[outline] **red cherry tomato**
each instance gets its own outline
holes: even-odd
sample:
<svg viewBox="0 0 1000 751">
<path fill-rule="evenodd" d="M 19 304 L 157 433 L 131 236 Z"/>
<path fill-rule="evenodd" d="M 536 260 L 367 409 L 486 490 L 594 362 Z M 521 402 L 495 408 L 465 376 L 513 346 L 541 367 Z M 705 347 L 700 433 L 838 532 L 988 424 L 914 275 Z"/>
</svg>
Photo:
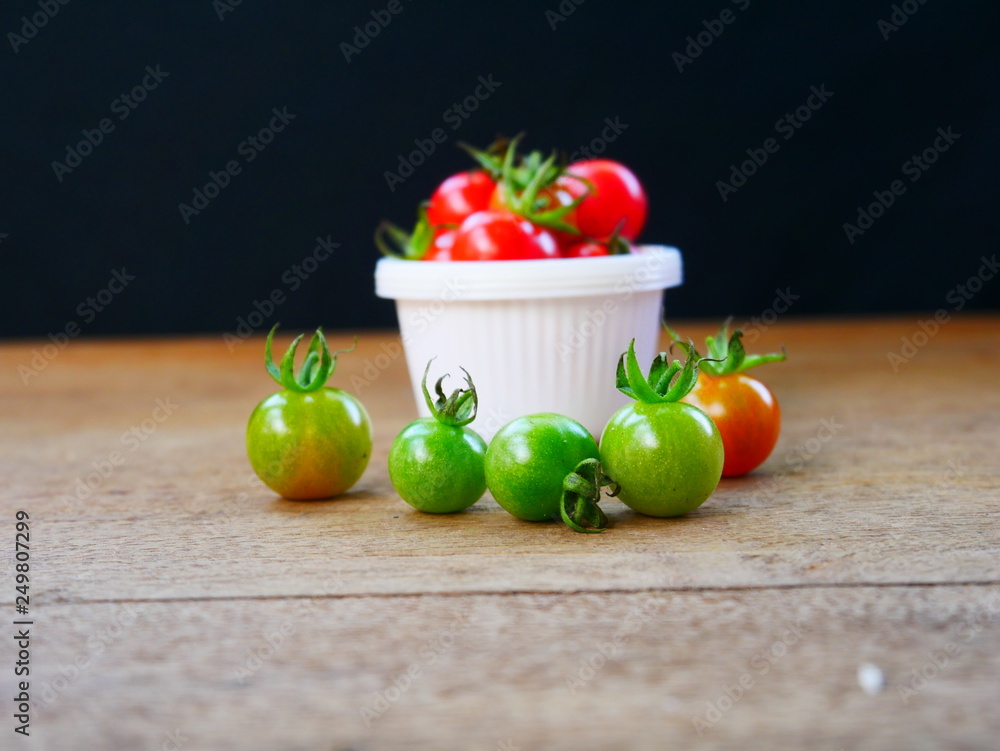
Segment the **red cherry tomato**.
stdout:
<svg viewBox="0 0 1000 751">
<path fill-rule="evenodd" d="M 779 437 L 781 420 L 779 403 L 767 386 L 760 381 L 743 373 L 714 376 L 703 371 L 699 374 L 696 386 L 683 400 L 707 413 L 715 423 L 722 437 L 725 453 L 722 476 L 733 477 L 748 473 L 763 463 L 771 453 Z"/>
<path fill-rule="evenodd" d="M 459 261 L 492 260 L 522 260 L 552 258 L 559 257 L 557 244 L 550 233 L 511 213 L 489 210 L 477 212 L 466 219 L 457 232 L 451 254 L 452 260 Z"/>
<path fill-rule="evenodd" d="M 611 160 L 597 159 L 577 162 L 568 166 L 566 170 L 568 174 L 559 180 L 575 198 L 586 192 L 587 186 L 579 180 L 574 180 L 573 176 L 584 178 L 592 184 L 592 190 L 576 210 L 576 225 L 583 235 L 598 239 L 607 239 L 623 219 L 627 220 L 619 234 L 630 242 L 638 237 L 646 221 L 648 203 L 644 189 L 635 174 L 622 164 Z"/>
<path fill-rule="evenodd" d="M 473 171 L 455 174 L 445 180 L 436 190 L 430 200 L 427 213 L 429 222 L 433 225 L 459 225 L 471 214 L 488 208 L 495 186 L 493 179 L 484 171 Z"/>
<path fill-rule="evenodd" d="M 430 246 L 422 259 L 426 261 L 448 261 L 452 260 L 451 254 L 457 232 L 457 230 L 440 228 L 435 230 L 435 234 Z"/>
<path fill-rule="evenodd" d="M 577 258 L 596 257 L 612 255 L 625 255 L 633 252 L 633 247 L 629 242 L 613 232 L 611 237 L 604 241 L 593 240 L 585 241 L 580 241 L 563 248 L 563 256 L 569 258 Z"/>
<path fill-rule="evenodd" d="M 581 258 L 605 256 L 610 255 L 606 244 L 595 242 L 585 242 L 572 245 L 565 249 L 563 253 L 564 257 L 571 258 Z"/>
</svg>

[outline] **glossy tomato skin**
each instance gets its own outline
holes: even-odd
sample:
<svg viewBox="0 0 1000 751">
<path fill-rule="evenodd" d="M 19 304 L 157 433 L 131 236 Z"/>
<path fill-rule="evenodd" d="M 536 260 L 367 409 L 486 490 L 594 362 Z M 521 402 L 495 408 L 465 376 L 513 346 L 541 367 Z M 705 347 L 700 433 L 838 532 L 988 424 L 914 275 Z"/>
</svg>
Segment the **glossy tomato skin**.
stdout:
<svg viewBox="0 0 1000 751">
<path fill-rule="evenodd" d="M 609 253 L 607 245 L 595 242 L 585 242 L 571 245 L 566 248 L 563 253 L 564 257 L 569 258 L 583 258 L 608 256 Z"/>
<path fill-rule="evenodd" d="M 390 479 L 398 494 L 414 508 L 427 513 L 454 513 L 469 507 L 481 498 L 486 489 L 484 465 L 487 446 L 484 440 L 470 428 L 446 425 L 431 417 L 418 419 L 405 428 L 397 437 L 390 451 L 388 462 Z"/>
<path fill-rule="evenodd" d="M 541 521 L 560 518 L 559 507 L 564 479 L 584 459 L 599 459 L 598 445 L 588 431 L 578 422 L 562 415 L 551 413 L 539 413 L 518 418 L 505 425 L 492 439 L 486 455 L 485 470 L 487 485 L 498 504 L 515 517 L 529 521 Z"/>
<path fill-rule="evenodd" d="M 720 479 L 724 458 L 722 441 L 718 429 L 706 414 L 693 406 L 680 402 L 651 404 L 634 402 L 621 408 L 609 421 L 602 436 L 600 447 L 603 470 L 620 485 L 619 499 L 635 511 L 653 517 L 672 517 L 686 514 L 701 505 L 713 492 Z"/>
<path fill-rule="evenodd" d="M 509 212 L 488 210 L 478 212 L 468 217 L 462 224 L 455 237 L 451 253 L 452 261 L 503 260 L 523 260 L 553 258 L 559 257 L 558 246 L 550 233 Z"/>
<path fill-rule="evenodd" d="M 452 260 L 451 253 L 457 231 L 452 229 L 439 229 L 435 231 L 431 245 L 421 260 L 428 261 L 448 261 Z"/>
<path fill-rule="evenodd" d="M 760 381 L 743 373 L 715 376 L 701 371 L 695 388 L 682 400 L 697 407 L 709 415 L 718 427 L 725 449 L 725 462 L 722 472 L 723 477 L 741 476 L 757 468 L 767 459 L 777 442 L 781 424 L 780 406 L 770 389 Z"/>
<path fill-rule="evenodd" d="M 364 472 L 372 452 L 372 429 L 370 419 L 363 405 L 353 396 L 339 389 L 324 387 L 317 390 L 303 393 L 285 390 L 273 394 L 258 405 L 250 416 L 247 431 L 247 452 L 253 469 L 267 486 L 285 498 L 293 500 L 307 500 L 333 497 L 344 492 L 354 485 Z"/>
<path fill-rule="evenodd" d="M 569 174 L 560 179 L 574 197 L 582 195 L 588 187 L 571 176 L 585 177 L 592 184 L 593 190 L 576 209 L 576 225 L 585 236 L 605 241 L 614 231 L 622 218 L 626 220 L 620 235 L 630 241 L 635 240 L 642 231 L 648 213 L 648 201 L 643 187 L 633 172 L 620 163 L 605 159 L 594 159 L 572 163 L 566 170 Z"/>
<path fill-rule="evenodd" d="M 469 216 L 477 211 L 488 209 L 495 186 L 495 181 L 484 171 L 473 171 L 455 174 L 448 178 L 436 189 L 429 202 L 427 214 L 429 222 L 433 225 L 459 225 Z"/>
</svg>

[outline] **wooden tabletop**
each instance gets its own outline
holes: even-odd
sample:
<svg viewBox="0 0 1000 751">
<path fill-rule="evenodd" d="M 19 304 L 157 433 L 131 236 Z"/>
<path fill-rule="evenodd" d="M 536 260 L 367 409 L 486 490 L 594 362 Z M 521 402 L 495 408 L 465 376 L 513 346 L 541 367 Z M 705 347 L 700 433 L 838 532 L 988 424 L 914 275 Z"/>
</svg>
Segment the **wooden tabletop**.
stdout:
<svg viewBox="0 0 1000 751">
<path fill-rule="evenodd" d="M 614 527 L 601 535 L 578 535 L 560 524 L 520 522 L 487 497 L 465 513 L 443 518 L 417 513 L 394 495 L 386 472 L 387 447 L 415 412 L 403 359 L 371 369 L 391 333 L 363 331 L 357 352 L 342 357 L 333 385 L 349 386 L 353 374 L 375 425 L 375 451 L 368 471 L 352 492 L 331 502 L 291 502 L 279 499 L 254 478 L 244 452 L 245 421 L 255 404 L 275 388 L 262 366 L 262 339 L 73 340 L 62 350 L 45 342 L 8 343 L 0 348 L 0 458 L 4 552 L 2 602 L 9 621 L 30 618 L 30 739 L 15 736 L 10 700 L 17 692 L 14 638 L 3 637 L 4 749 L 366 749 L 540 750 L 545 749 L 995 749 L 1000 740 L 1000 316 L 956 317 L 931 336 L 919 333 L 928 315 L 870 321 L 783 319 L 758 335 L 753 351 L 787 346 L 790 361 L 759 371 L 781 400 L 785 424 L 777 449 L 762 469 L 743 479 L 725 480 L 704 506 L 683 519 L 659 520 L 636 515 L 614 499 L 602 502 Z M 15 512 L 30 515 L 30 605 L 27 617 L 15 614 Z M 677 324 L 698 338 L 711 327 Z"/>
</svg>

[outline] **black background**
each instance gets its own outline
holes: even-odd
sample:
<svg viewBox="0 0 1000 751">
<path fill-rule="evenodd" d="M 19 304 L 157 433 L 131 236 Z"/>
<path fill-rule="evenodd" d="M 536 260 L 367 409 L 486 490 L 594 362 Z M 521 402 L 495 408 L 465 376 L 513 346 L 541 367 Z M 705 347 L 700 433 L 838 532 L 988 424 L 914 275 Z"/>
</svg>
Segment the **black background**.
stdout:
<svg viewBox="0 0 1000 751">
<path fill-rule="evenodd" d="M 561 21 L 545 14 L 559 2 L 434 3 L 403 0 L 403 10 L 348 63 L 340 47 L 386 3 L 244 1 L 221 19 L 211 0 L 179 3 L 68 3 L 14 53 L 7 33 L 21 34 L 22 16 L 39 12 L 38 0 L 8 0 L 0 14 L 0 97 L 4 155 L 0 186 L 0 256 L 4 263 L 2 336 L 43 336 L 76 321 L 86 335 L 230 330 L 275 288 L 289 294 L 268 321 L 299 329 L 389 326 L 396 322 L 391 304 L 372 295 L 373 227 L 384 216 L 404 224 L 442 178 L 469 165 L 456 141 L 485 145 L 498 133 L 527 132 L 527 147 L 572 151 L 600 135 L 607 117 L 629 126 L 603 154 L 631 165 L 646 185 L 652 212 L 643 239 L 677 245 L 685 253 L 686 285 L 668 294 L 674 316 L 751 315 L 770 306 L 777 288 L 792 290 L 795 314 L 930 310 L 946 306 L 947 292 L 969 278 L 997 248 L 998 80 L 995 49 L 1000 12 L 996 3 L 927 1 L 886 40 L 877 23 L 893 14 L 891 2 L 779 3 L 760 2 L 630 3 L 587 0 Z M 806 102 L 811 87 L 824 85 L 833 95 L 738 192 L 723 203 L 715 184 L 774 132 L 776 120 Z M 849 243 L 842 226 L 895 179 L 904 179 L 907 190 L 864 235 Z M 177 207 L 231 159 L 240 159 L 244 170 L 187 225 Z M 116 130 L 59 183 L 51 165 L 104 117 L 111 117 Z M 439 126 L 449 139 L 392 192 L 383 174 Z M 268 123 L 273 107 L 286 107 L 296 119 L 249 165 L 237 152 L 240 143 Z M 341 243 L 338 251 L 292 293 L 281 277 L 312 251 L 317 235 Z M 939 126 L 962 135 L 915 184 L 902 173 L 903 163 L 932 144 Z M 727 7 L 736 18 L 681 73 L 671 58 Z M 136 279 L 90 322 L 76 310 L 122 266 Z M 474 92 L 480 74 L 502 84 L 456 131 L 443 119 L 444 111 Z M 157 65 L 170 75 L 122 122 L 110 106 Z M 976 294 L 971 308 L 998 308 L 1000 281 Z"/>
</svg>

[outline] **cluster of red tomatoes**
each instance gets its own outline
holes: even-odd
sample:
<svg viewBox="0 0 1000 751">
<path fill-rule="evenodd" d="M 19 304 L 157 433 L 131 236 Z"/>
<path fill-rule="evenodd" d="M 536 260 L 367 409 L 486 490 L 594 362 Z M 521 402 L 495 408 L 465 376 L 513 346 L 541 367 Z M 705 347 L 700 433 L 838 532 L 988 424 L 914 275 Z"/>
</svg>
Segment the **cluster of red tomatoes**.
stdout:
<svg viewBox="0 0 1000 751">
<path fill-rule="evenodd" d="M 561 165 L 555 154 L 545 158 L 537 151 L 522 156 L 517 150 L 519 138 L 498 141 L 484 151 L 466 147 L 480 168 L 456 174 L 443 181 L 420 209 L 416 227 L 410 233 L 389 222 L 383 222 L 376 231 L 376 244 L 384 254 L 411 260 L 457 261 L 547 259 L 565 257 L 589 257 L 630 252 L 645 223 L 648 205 L 645 191 L 635 174 L 624 165 L 608 159 L 592 159 Z"/>
</svg>

